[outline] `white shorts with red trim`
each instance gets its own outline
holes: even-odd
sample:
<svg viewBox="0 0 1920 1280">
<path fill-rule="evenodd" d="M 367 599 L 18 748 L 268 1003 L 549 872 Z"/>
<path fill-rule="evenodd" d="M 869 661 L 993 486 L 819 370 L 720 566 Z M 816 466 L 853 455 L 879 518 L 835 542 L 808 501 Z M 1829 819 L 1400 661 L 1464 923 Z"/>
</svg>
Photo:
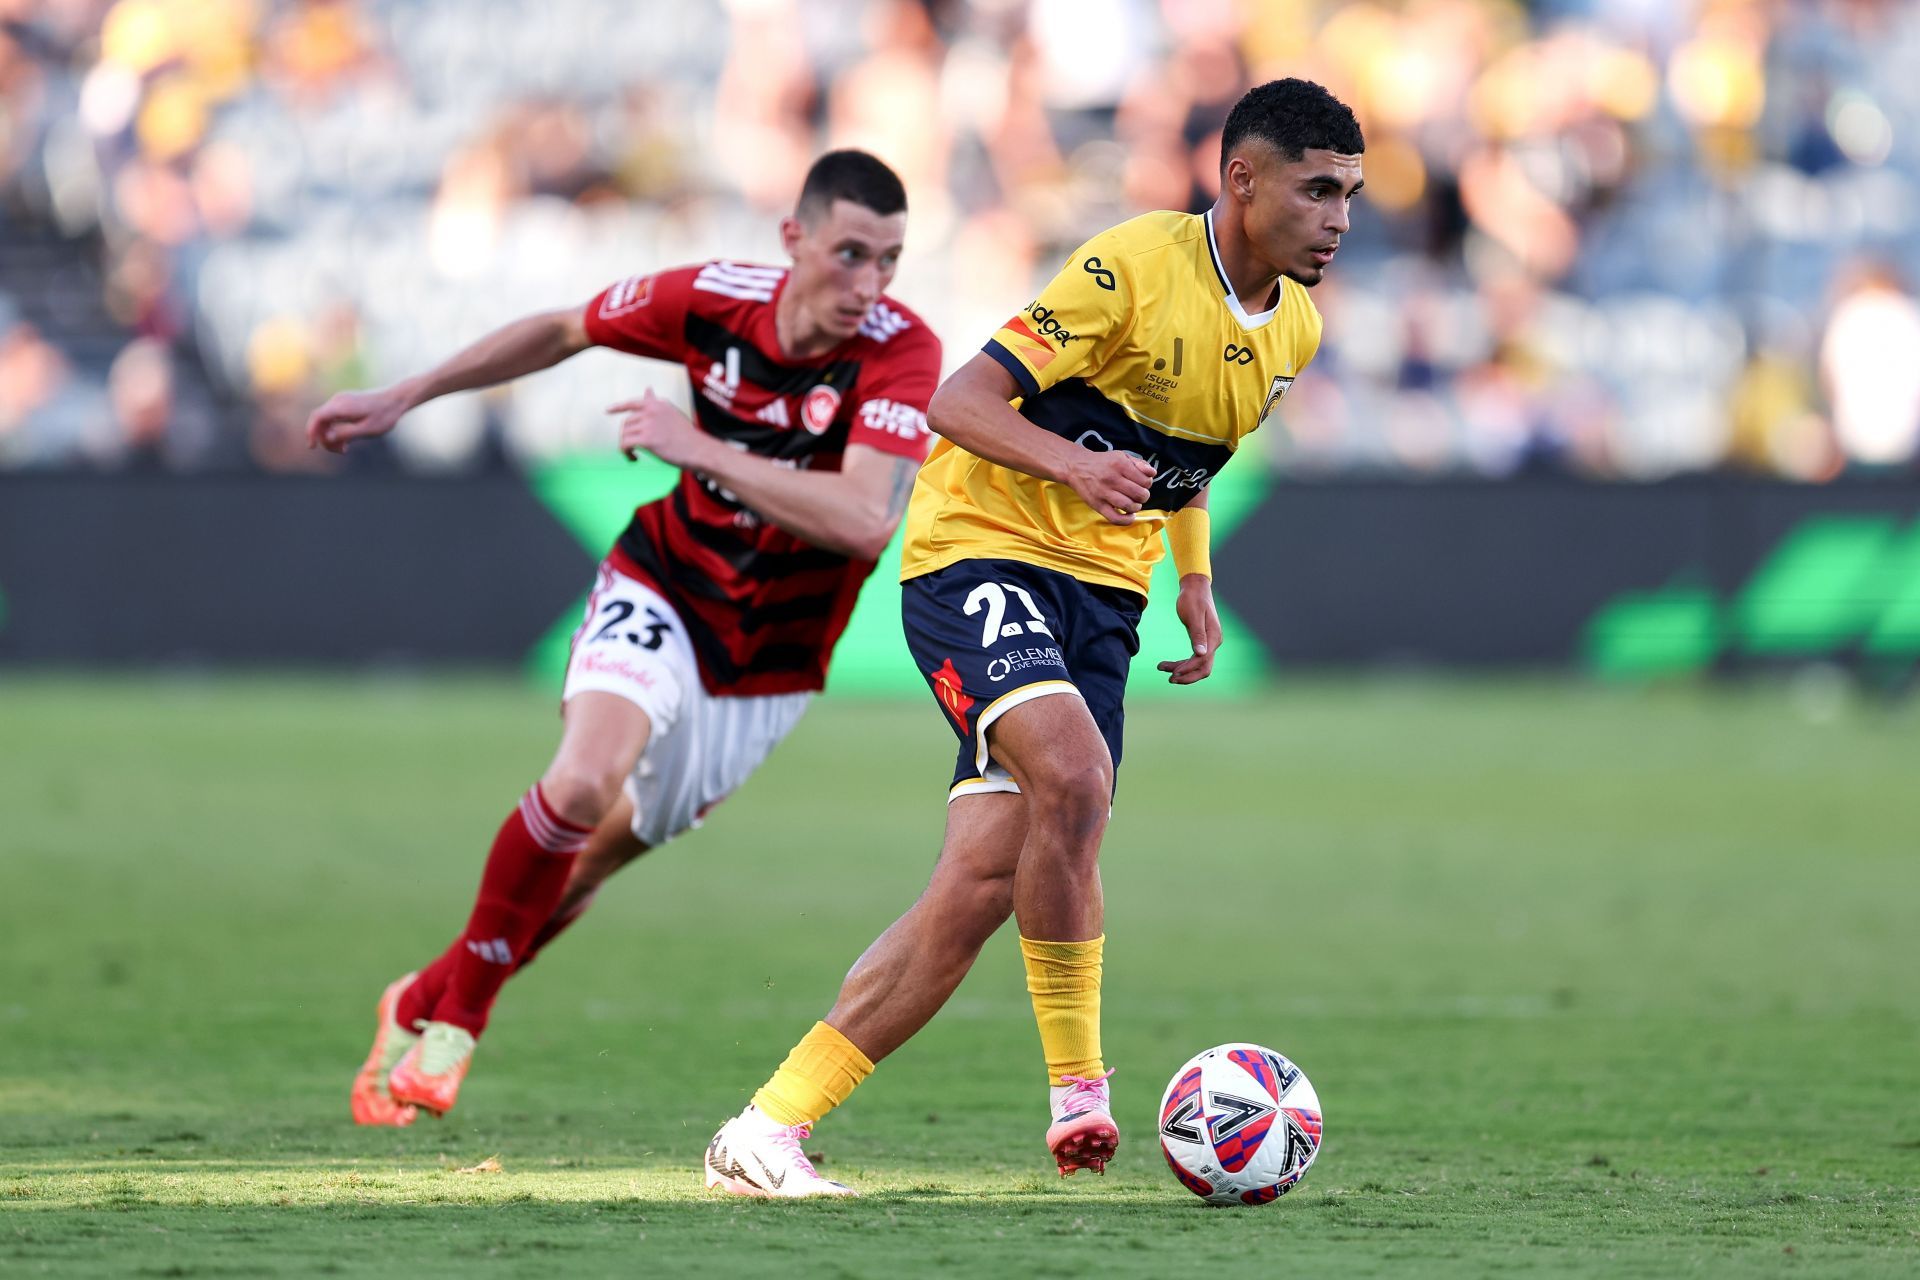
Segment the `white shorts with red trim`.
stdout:
<svg viewBox="0 0 1920 1280">
<path fill-rule="evenodd" d="M 801 718 L 813 695 L 807 692 L 741 697 L 718 697 L 704 689 L 690 640 L 676 610 L 651 587 L 603 563 L 580 628 L 575 632 L 562 701 L 591 690 L 623 697 L 647 712 L 651 725 L 650 739 L 624 789 L 634 803 L 633 833 L 651 848 L 701 824 L 706 813 L 748 778 Z"/>
</svg>

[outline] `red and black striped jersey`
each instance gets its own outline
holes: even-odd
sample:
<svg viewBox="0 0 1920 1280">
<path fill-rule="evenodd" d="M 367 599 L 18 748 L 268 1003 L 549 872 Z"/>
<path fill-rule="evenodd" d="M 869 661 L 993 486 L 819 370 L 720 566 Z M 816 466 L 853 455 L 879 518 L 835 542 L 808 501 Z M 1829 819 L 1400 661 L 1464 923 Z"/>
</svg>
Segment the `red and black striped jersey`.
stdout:
<svg viewBox="0 0 1920 1280">
<path fill-rule="evenodd" d="M 925 413 L 939 376 L 940 344 L 922 320 L 888 297 L 875 304 L 855 336 L 816 358 L 798 359 L 783 354 L 775 329 L 775 304 L 788 279 L 784 268 L 715 261 L 621 280 L 590 301 L 585 314 L 586 335 L 597 345 L 683 364 L 690 378 L 695 421 L 706 433 L 786 467 L 838 471 L 848 445 L 859 444 L 919 462 L 929 443 Z M 638 508 L 610 556 L 621 570 L 647 582 L 674 604 L 686 624 L 709 692 L 745 696 L 819 689 L 862 584 L 874 565 L 818 547 L 760 517 L 732 493 L 687 470 L 668 496 Z"/>
</svg>

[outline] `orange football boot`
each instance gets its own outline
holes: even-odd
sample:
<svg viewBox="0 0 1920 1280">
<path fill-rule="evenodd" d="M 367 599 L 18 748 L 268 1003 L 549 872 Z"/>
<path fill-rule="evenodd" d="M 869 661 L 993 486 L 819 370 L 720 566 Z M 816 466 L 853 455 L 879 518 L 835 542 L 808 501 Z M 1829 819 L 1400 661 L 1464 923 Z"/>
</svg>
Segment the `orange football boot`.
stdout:
<svg viewBox="0 0 1920 1280">
<path fill-rule="evenodd" d="M 391 1070 L 421 1037 L 395 1020 L 399 997 L 417 975 L 408 973 L 387 986 L 378 1003 L 376 1032 L 369 1055 L 354 1078 L 350 1095 L 351 1112 L 355 1123 L 363 1125 L 408 1126 L 418 1117 L 414 1106 L 397 1103 L 390 1094 L 387 1081 Z"/>
<path fill-rule="evenodd" d="M 387 1078 L 388 1090 L 397 1103 L 413 1105 L 437 1115 L 443 1115 L 453 1107 L 461 1084 L 469 1068 L 476 1041 L 471 1032 L 449 1023 L 433 1021 L 426 1024 L 417 1042 L 402 1056 Z"/>
</svg>

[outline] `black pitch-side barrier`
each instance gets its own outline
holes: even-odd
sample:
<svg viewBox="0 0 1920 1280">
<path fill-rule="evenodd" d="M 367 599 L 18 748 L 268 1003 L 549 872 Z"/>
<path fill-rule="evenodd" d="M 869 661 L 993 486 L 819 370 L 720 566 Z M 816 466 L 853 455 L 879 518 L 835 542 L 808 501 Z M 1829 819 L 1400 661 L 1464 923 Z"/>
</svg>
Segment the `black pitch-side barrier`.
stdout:
<svg viewBox="0 0 1920 1280">
<path fill-rule="evenodd" d="M 1855 481 L 1819 486 L 1713 479 L 1630 486 L 1567 481 L 1273 484 L 1216 548 L 1217 594 L 1282 667 L 1379 664 L 1690 669 L 1747 657 L 1860 657 L 1910 662 L 1920 651 L 1920 481 Z M 310 666 L 519 664 L 589 584 L 594 557 L 517 475 L 460 479 L 199 477 L 18 474 L 0 477 L 0 663 L 18 667 L 133 667 L 157 664 Z"/>
</svg>

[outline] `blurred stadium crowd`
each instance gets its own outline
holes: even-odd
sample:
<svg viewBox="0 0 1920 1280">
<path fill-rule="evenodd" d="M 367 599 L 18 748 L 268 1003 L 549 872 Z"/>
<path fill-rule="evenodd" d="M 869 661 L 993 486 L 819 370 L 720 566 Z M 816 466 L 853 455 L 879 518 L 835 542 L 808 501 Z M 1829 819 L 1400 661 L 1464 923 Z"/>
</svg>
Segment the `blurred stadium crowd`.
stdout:
<svg viewBox="0 0 1920 1280">
<path fill-rule="evenodd" d="M 1215 195 L 1218 127 L 1244 86 L 1282 74 L 1319 78 L 1356 107 L 1368 132 L 1367 186 L 1337 267 L 1315 295 L 1329 321 L 1320 359 L 1258 441 L 1269 464 L 1296 475 L 1557 473 L 1635 480 L 1726 468 L 1819 481 L 1852 471 L 1912 471 L 1920 444 L 1920 315 L 1909 276 L 1920 255 L 1920 5 L 1893 0 L 971 0 L 0 0 L 0 468 L 304 469 L 342 464 L 304 449 L 299 425 L 324 394 L 409 373 L 517 313 L 578 302 L 624 274 L 712 255 L 779 260 L 775 227 L 811 157 L 829 144 L 868 147 L 901 169 L 913 200 L 907 257 L 893 291 L 936 324 L 956 365 L 1090 232 L 1148 207 L 1202 208 Z M 604 406 L 649 384 L 682 396 L 671 371 L 594 351 L 561 373 L 430 406 L 390 443 L 344 465 L 429 471 L 512 465 L 612 443 Z"/>
</svg>

